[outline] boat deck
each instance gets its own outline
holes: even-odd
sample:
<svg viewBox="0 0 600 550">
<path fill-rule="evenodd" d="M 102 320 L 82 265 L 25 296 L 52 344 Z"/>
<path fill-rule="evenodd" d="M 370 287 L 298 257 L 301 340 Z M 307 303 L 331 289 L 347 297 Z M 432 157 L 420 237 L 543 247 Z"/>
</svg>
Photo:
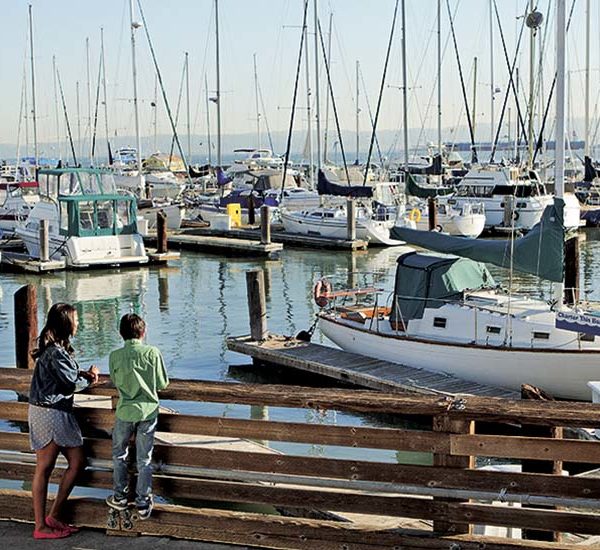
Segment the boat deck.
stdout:
<svg viewBox="0 0 600 550">
<path fill-rule="evenodd" d="M 517 391 L 466 381 L 450 374 L 438 373 L 373 358 L 314 343 L 309 343 L 279 335 L 270 335 L 264 342 L 253 341 L 249 336 L 227 338 L 227 345 L 230 350 L 247 355 L 259 361 L 302 370 L 366 388 L 387 391 L 427 394 L 441 394 L 451 396 L 465 394 L 516 399 L 521 398 Z"/>
</svg>

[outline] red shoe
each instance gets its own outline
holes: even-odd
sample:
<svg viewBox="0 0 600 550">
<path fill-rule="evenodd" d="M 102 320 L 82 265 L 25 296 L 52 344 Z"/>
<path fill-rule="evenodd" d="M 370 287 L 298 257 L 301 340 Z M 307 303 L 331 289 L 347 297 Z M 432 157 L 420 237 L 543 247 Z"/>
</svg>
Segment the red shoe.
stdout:
<svg viewBox="0 0 600 550">
<path fill-rule="evenodd" d="M 79 528 L 72 525 L 66 524 L 50 516 L 45 517 L 45 522 L 47 526 L 54 530 L 61 531 L 67 531 L 71 534 L 79 532 Z"/>
<path fill-rule="evenodd" d="M 51 533 L 41 532 L 43 531 L 34 530 L 33 535 L 33 539 L 59 539 L 69 537 L 72 533 L 67 530 L 55 530 L 53 529 Z"/>
</svg>

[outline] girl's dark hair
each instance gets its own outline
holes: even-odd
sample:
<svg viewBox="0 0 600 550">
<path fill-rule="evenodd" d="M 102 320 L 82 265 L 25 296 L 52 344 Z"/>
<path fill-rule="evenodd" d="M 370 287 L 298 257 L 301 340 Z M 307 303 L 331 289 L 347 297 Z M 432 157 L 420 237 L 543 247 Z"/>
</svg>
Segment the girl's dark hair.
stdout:
<svg viewBox="0 0 600 550">
<path fill-rule="evenodd" d="M 119 330 L 120 334 L 124 340 L 136 339 L 140 339 L 143 337 L 146 327 L 145 321 L 139 316 L 133 313 L 125 314 L 122 318 L 121 317 Z"/>
<path fill-rule="evenodd" d="M 76 310 L 72 305 L 65 303 L 56 303 L 49 310 L 45 326 L 43 328 L 38 339 L 38 347 L 33 353 L 34 358 L 41 356 L 46 349 L 53 344 L 57 344 L 61 346 L 71 354 L 75 353 L 70 343 L 70 338 L 74 335 L 75 329 L 75 320 Z"/>
</svg>

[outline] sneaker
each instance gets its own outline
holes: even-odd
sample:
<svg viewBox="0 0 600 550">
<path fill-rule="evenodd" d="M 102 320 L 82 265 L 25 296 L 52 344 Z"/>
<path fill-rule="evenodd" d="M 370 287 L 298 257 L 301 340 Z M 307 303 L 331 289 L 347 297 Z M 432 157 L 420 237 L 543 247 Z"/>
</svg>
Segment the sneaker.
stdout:
<svg viewBox="0 0 600 550">
<path fill-rule="evenodd" d="M 122 511 L 126 510 L 128 507 L 128 502 L 126 498 L 121 499 L 117 499 L 114 495 L 111 495 L 106 498 L 106 504 L 110 507 L 117 510 Z"/>
<path fill-rule="evenodd" d="M 154 504 L 152 496 L 145 503 L 141 505 L 137 504 L 136 506 L 137 510 L 137 515 L 140 520 L 146 520 L 150 518 L 153 508 Z"/>
</svg>

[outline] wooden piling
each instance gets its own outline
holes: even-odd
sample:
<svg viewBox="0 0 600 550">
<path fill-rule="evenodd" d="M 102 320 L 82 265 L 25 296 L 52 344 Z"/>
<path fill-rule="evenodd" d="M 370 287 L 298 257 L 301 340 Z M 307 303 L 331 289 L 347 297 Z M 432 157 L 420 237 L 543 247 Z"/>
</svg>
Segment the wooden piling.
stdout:
<svg viewBox="0 0 600 550">
<path fill-rule="evenodd" d="M 473 421 L 458 419 L 451 419 L 448 414 L 433 416 L 433 432 L 440 432 L 473 435 L 475 432 L 475 424 Z M 473 469 L 475 465 L 474 456 L 458 456 L 440 453 L 434 453 L 433 458 L 433 465 L 448 468 Z M 442 518 L 434 520 L 433 525 L 433 532 L 447 534 L 472 534 L 472 525 L 465 523 L 453 523 Z M 440 498 L 435 500 L 439 500 L 445 502 L 467 502 L 463 500 Z M 457 400 L 457 407 L 460 406 L 460 400 Z"/>
<path fill-rule="evenodd" d="M 33 369 L 35 364 L 32 354 L 37 345 L 38 328 L 37 315 L 37 288 L 30 284 L 19 288 L 14 295 L 14 313 L 15 335 L 16 367 L 24 369 Z"/>
<path fill-rule="evenodd" d="M 579 257 L 579 237 L 576 235 L 566 241 L 564 246 L 565 266 L 565 281 L 564 298 L 566 303 L 572 305 L 579 301 L 579 295 L 580 281 L 579 266 L 580 262 Z"/>
<path fill-rule="evenodd" d="M 514 215 L 515 211 L 515 198 L 511 195 L 507 195 L 504 200 L 503 209 L 503 227 L 509 228 L 513 226 Z"/>
<path fill-rule="evenodd" d="M 267 205 L 263 205 L 260 210 L 261 226 L 261 244 L 271 244 L 271 238 L 270 215 L 270 209 Z"/>
<path fill-rule="evenodd" d="M 247 295 L 251 334 L 252 340 L 257 341 L 265 340 L 268 333 L 267 328 L 267 320 L 264 273 L 261 270 L 246 271 Z"/>
<path fill-rule="evenodd" d="M 48 262 L 50 258 L 49 255 L 49 219 L 41 219 L 40 222 L 39 236 L 40 240 L 40 261 L 44 262 Z"/>
<path fill-rule="evenodd" d="M 437 221 L 437 205 L 435 197 L 428 197 L 428 214 L 429 230 L 431 231 L 435 230 L 438 224 Z"/>
<path fill-rule="evenodd" d="M 254 201 L 254 197 L 252 193 L 251 192 L 248 198 L 248 224 L 253 226 L 256 222 L 255 207 Z"/>
<path fill-rule="evenodd" d="M 352 241 L 356 240 L 356 217 L 355 204 L 352 199 L 347 199 L 347 240 Z"/>
<path fill-rule="evenodd" d="M 157 254 L 164 254 L 168 252 L 167 227 L 167 215 L 162 209 L 157 212 Z"/>
<path fill-rule="evenodd" d="M 558 475 L 562 475 L 563 461 L 526 460 L 521 461 L 523 473 L 536 473 Z M 524 424 L 521 424 L 521 435 L 524 437 L 539 437 L 557 439 L 563 439 L 563 428 Z M 549 541 L 560 542 L 562 533 L 558 532 L 547 531 L 532 529 L 522 529 L 522 538 L 526 540 Z M 521 388 L 521 395 L 522 399 L 541 401 L 554 401 L 553 397 L 542 390 L 528 384 L 523 384 Z M 549 508 L 531 505 L 532 508 Z"/>
</svg>

